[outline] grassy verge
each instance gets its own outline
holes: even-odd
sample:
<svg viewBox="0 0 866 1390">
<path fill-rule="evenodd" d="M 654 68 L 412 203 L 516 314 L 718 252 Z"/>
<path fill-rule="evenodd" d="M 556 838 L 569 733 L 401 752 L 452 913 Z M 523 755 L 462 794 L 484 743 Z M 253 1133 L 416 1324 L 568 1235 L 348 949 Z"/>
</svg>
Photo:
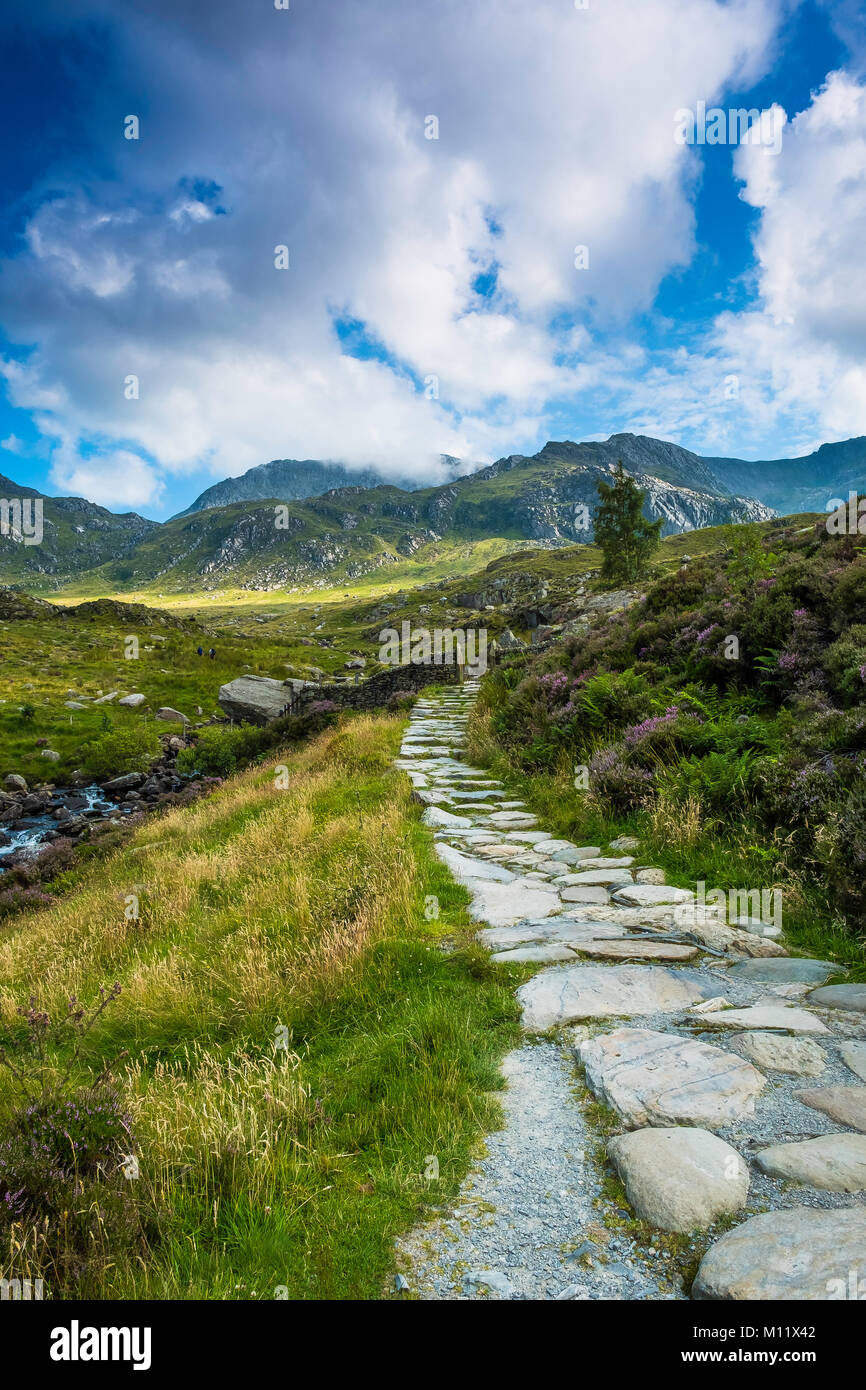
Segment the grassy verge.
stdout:
<svg viewBox="0 0 866 1390">
<path fill-rule="evenodd" d="M 386 1287 L 395 1236 L 458 1185 L 480 1134 L 497 1123 L 498 1059 L 516 1033 L 516 1008 L 509 988 L 481 963 L 469 942 L 464 895 L 433 857 L 406 780 L 389 765 L 401 737 L 399 719 L 362 717 L 327 732 L 285 761 L 287 775 L 263 766 L 236 776 L 204 802 L 150 821 L 126 847 L 85 874 L 77 892 L 46 912 L 17 920 L 0 934 L 0 1028 L 19 1042 L 24 1025 L 15 1011 L 32 992 L 51 1017 L 64 1013 L 70 993 L 85 1000 L 116 979 L 123 990 L 88 1036 L 73 1074 L 80 1085 L 121 1049 L 129 1054 L 115 1071 L 120 1100 L 129 1117 L 139 1177 L 127 1184 L 136 1206 L 135 1239 L 101 1218 L 99 1183 L 83 1189 L 74 1212 L 45 1212 L 47 1234 L 35 1241 L 24 1220 L 1 1232 L 0 1274 L 44 1276 L 52 1296 L 167 1298 L 376 1298 Z M 16 1104 L 8 1073 L 0 1071 L 0 1108 L 8 1125 Z M 68 1245 L 74 1237 L 86 1254 L 70 1260 Z M 439 1179 L 423 1177 L 436 1156 Z M 126 916 L 132 897 L 139 916 Z"/>
</svg>

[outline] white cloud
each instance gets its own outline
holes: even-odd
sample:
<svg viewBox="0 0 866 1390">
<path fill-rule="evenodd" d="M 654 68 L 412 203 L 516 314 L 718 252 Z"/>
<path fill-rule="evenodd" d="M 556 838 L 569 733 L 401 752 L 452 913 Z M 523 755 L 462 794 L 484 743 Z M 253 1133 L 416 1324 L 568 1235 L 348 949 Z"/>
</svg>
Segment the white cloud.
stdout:
<svg viewBox="0 0 866 1390">
<path fill-rule="evenodd" d="M 71 456 L 64 447 L 55 457 L 52 479 L 62 495 L 82 496 L 95 503 L 109 507 L 132 509 L 146 505 L 159 505 L 164 487 L 152 467 L 137 455 L 125 450 L 111 450 L 87 460 Z"/>
<path fill-rule="evenodd" d="M 117 178 L 47 197 L 29 223 L 27 251 L 0 270 L 7 331 L 33 354 L 5 372 L 14 404 L 32 408 L 67 442 L 55 476 L 111 491 L 118 454 L 143 457 L 124 488 L 141 504 L 156 495 L 155 479 L 207 467 L 219 477 L 274 457 L 323 457 L 434 476 L 439 451 L 477 459 L 534 447 L 546 430 L 552 401 L 618 384 L 627 393 L 640 356 L 625 339 L 616 358 L 603 343 L 650 305 L 661 278 L 692 257 L 695 154 L 673 140 L 675 109 L 749 83 L 762 71 L 779 16 L 779 0 L 613 0 L 580 12 L 564 0 L 442 0 L 422 13 L 398 0 L 380 0 L 375 21 L 351 0 L 305 9 L 247 11 L 240 26 L 235 5 L 154 1 L 146 15 L 91 4 L 117 28 L 118 55 L 150 93 L 139 142 L 123 142 L 115 129 L 100 135 Z M 333 324 L 337 315 L 362 319 L 387 360 L 345 356 Z M 475 293 L 476 276 L 496 265 L 499 277 L 492 299 Z M 197 180 L 217 183 L 227 214 L 216 216 Z M 274 246 L 290 246 L 291 270 L 274 270 Z M 131 372 L 140 378 L 140 399 L 126 401 L 122 383 Z M 590 247 L 590 270 L 574 268 L 575 245 Z M 439 118 L 439 140 L 424 139 L 424 121 L 431 112 Z M 427 399 L 420 382 L 438 377 L 439 399 Z"/>
</svg>

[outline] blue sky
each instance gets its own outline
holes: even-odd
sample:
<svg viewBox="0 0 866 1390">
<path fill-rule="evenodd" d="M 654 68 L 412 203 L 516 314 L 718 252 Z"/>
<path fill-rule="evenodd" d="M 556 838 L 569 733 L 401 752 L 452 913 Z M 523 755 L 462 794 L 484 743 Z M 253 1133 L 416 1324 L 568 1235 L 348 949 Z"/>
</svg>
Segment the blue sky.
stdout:
<svg viewBox="0 0 866 1390">
<path fill-rule="evenodd" d="M 404 0 L 292 0 L 288 12 L 234 1 L 155 0 L 134 9 L 99 0 L 32 6 L 12 0 L 0 21 L 4 139 L 0 148 L 0 473 L 50 493 L 79 493 L 114 509 L 170 516 L 210 483 L 275 457 L 323 458 L 436 481 L 440 452 L 476 461 L 537 449 L 549 438 L 602 438 L 623 430 L 654 434 L 704 453 L 762 458 L 804 454 L 823 441 L 863 434 L 866 393 L 866 88 L 859 8 L 845 0 L 591 0 L 585 11 L 564 0 L 445 0 L 407 5 Z M 678 144 L 676 114 L 699 104 L 767 112 L 778 142 Z M 139 120 L 139 139 L 125 139 L 130 114 Z M 288 247 L 288 268 L 276 268 L 277 247 Z"/>
</svg>

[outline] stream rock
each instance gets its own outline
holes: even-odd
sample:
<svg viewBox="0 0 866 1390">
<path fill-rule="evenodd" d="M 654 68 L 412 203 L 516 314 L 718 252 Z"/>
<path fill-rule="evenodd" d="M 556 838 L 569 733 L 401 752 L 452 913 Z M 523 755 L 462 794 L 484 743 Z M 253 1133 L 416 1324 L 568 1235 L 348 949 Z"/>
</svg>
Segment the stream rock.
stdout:
<svg viewBox="0 0 866 1390">
<path fill-rule="evenodd" d="M 145 774 L 140 772 L 129 772 L 112 779 L 103 784 L 103 790 L 111 794 L 125 793 L 142 785 L 146 779 Z"/>
</svg>

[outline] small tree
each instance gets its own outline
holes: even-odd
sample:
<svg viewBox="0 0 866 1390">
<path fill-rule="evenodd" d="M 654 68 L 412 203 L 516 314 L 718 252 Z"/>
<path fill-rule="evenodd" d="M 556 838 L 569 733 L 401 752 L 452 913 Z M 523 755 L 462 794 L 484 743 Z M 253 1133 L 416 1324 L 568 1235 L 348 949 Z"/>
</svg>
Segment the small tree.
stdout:
<svg viewBox="0 0 866 1390">
<path fill-rule="evenodd" d="M 598 482 L 600 503 L 594 515 L 594 539 L 603 552 L 602 578 L 612 583 L 633 583 L 645 573 L 650 557 L 659 544 L 662 519 L 650 522 L 643 514 L 644 494 L 626 473 L 620 459 L 612 484 Z"/>
</svg>

